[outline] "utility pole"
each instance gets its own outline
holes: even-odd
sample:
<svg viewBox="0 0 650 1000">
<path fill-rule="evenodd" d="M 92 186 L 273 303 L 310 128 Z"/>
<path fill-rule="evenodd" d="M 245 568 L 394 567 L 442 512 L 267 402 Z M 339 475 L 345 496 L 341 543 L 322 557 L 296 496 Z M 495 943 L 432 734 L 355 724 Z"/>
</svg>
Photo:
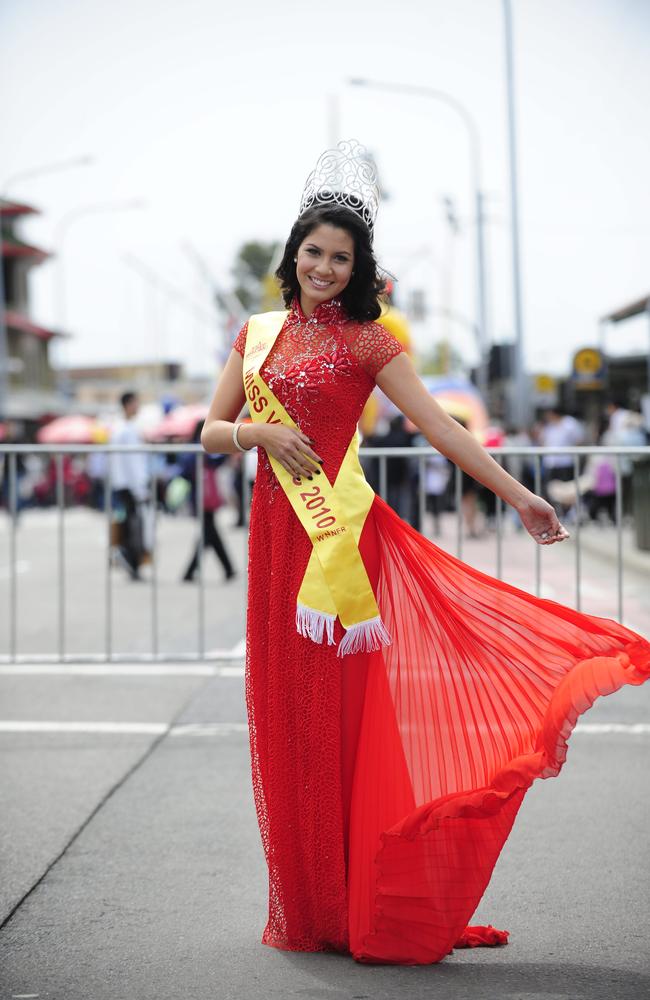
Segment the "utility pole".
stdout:
<svg viewBox="0 0 650 1000">
<path fill-rule="evenodd" d="M 510 0 L 503 0 L 505 40 L 507 99 L 509 138 L 510 190 L 512 263 L 514 342 L 515 389 L 513 415 L 518 426 L 522 429 L 528 422 L 529 411 L 524 360 L 524 338 L 520 254 L 517 148 L 512 13 Z"/>
<path fill-rule="evenodd" d="M 3 251 L 2 217 L 0 214 L 0 421 L 4 422 L 8 416 L 9 360 L 7 330 L 5 318 L 4 258 Z"/>
<path fill-rule="evenodd" d="M 328 142 L 329 148 L 335 148 L 340 138 L 340 101 L 338 95 L 331 93 L 328 97 L 328 109 L 327 122 Z"/>
<path fill-rule="evenodd" d="M 423 97 L 434 100 L 445 105 L 456 114 L 461 121 L 467 133 L 473 198 L 475 209 L 476 239 L 476 325 L 479 356 L 478 377 L 478 387 L 487 405 L 488 402 L 488 370 L 490 337 L 487 326 L 487 289 L 485 255 L 483 195 L 482 188 L 481 142 L 478 127 L 475 119 L 465 106 L 452 95 L 440 89 L 416 85 L 372 80 L 363 78 L 353 78 L 348 81 L 352 85 Z"/>
</svg>

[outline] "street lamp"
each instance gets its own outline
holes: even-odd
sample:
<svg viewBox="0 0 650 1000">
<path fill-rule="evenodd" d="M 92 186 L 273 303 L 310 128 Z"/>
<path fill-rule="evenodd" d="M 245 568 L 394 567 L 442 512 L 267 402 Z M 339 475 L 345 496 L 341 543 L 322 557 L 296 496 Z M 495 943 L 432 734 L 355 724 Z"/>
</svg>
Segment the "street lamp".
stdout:
<svg viewBox="0 0 650 1000">
<path fill-rule="evenodd" d="M 436 100 L 444 104 L 456 113 L 466 128 L 469 144 L 473 197 L 475 202 L 476 224 L 476 284 L 478 344 L 479 350 L 478 385 L 481 394 L 487 402 L 488 382 L 488 350 L 484 234 L 483 195 L 481 185 L 481 162 L 479 133 L 474 119 L 462 103 L 445 91 L 424 86 L 370 80 L 363 78 L 355 78 L 348 81 L 355 86 L 361 86 L 424 97 Z"/>
<path fill-rule="evenodd" d="M 64 240 L 71 225 L 88 215 L 107 212 L 126 211 L 144 208 L 146 204 L 141 198 L 132 200 L 100 202 L 79 206 L 66 213 L 59 221 L 54 231 L 54 246 L 57 259 L 56 280 L 57 291 L 56 298 L 56 325 L 59 332 L 65 333 L 67 314 L 66 286 L 63 250 Z M 59 369 L 58 378 L 59 390 L 65 393 L 68 388 L 67 375 Z"/>
<path fill-rule="evenodd" d="M 529 408 L 526 385 L 523 351 L 523 313 L 521 283 L 519 225 L 517 157 L 515 101 L 512 18 L 511 0 L 503 0 L 505 40 L 507 97 L 509 133 L 510 189 L 511 213 L 511 235 L 515 347 L 514 356 L 515 366 L 515 421 L 521 428 L 527 423 Z"/>
<path fill-rule="evenodd" d="M 161 351 L 157 324 L 155 320 L 155 309 L 156 301 L 162 292 L 170 301 L 179 305 L 197 320 L 207 326 L 213 333 L 216 325 L 216 316 L 209 311 L 181 288 L 176 286 L 147 264 L 131 254 L 125 254 L 122 258 L 126 265 L 138 275 L 152 292 L 152 297 L 150 301 L 154 307 L 152 311 L 154 318 L 153 330 L 154 334 L 154 354 L 158 372 L 157 379 L 161 378 L 161 371 L 164 357 Z M 187 248 L 196 263 L 195 251 L 191 247 Z M 162 391 L 159 383 L 156 394 L 161 397 Z M 209 344 L 213 347 L 213 340 L 210 336 Z"/>
<path fill-rule="evenodd" d="M 23 170 L 13 175 L 3 183 L 3 190 L 6 195 L 10 186 L 14 185 L 19 181 L 38 176 L 67 170 L 76 167 L 90 165 L 95 162 L 94 157 L 86 155 L 35 167 Z"/>
</svg>

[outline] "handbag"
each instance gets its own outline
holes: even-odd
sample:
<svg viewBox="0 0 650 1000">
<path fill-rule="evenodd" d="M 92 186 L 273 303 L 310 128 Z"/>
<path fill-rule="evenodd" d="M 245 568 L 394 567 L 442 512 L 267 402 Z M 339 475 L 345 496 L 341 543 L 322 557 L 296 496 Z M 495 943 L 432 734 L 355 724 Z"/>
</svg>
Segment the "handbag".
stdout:
<svg viewBox="0 0 650 1000">
<path fill-rule="evenodd" d="M 216 476 L 216 469 L 204 465 L 203 472 L 203 509 L 207 512 L 214 512 L 222 506 L 223 506 L 224 500 L 218 486 Z"/>
</svg>

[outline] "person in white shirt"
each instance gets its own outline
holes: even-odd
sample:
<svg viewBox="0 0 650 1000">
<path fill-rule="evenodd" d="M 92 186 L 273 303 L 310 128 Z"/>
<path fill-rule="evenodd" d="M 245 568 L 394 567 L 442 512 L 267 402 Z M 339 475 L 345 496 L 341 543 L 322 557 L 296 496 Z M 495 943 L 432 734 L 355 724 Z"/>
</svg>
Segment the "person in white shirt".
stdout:
<svg viewBox="0 0 650 1000">
<path fill-rule="evenodd" d="M 120 544 L 117 551 L 132 580 L 141 580 L 139 569 L 144 552 L 143 535 L 143 522 L 141 506 L 150 499 L 150 472 L 148 458 L 145 452 L 126 452 L 111 454 L 111 475 L 115 506 L 125 511 Z M 111 436 L 111 444 L 133 445 L 143 443 L 134 419 L 140 406 L 137 393 L 129 391 L 123 394 L 120 400 L 124 414 L 123 419 L 117 423 Z"/>
<path fill-rule="evenodd" d="M 544 422 L 540 434 L 540 444 L 545 447 L 574 447 L 582 443 L 584 439 L 584 431 L 579 421 L 558 409 L 547 409 L 543 417 Z M 574 477 L 574 460 L 572 455 L 567 454 L 544 455 L 543 462 L 546 480 L 557 479 L 567 481 Z"/>
<path fill-rule="evenodd" d="M 606 404 L 605 412 L 608 418 L 608 425 L 604 443 L 615 446 L 628 446 L 633 447 L 646 445 L 646 438 L 643 429 L 643 419 L 641 414 L 626 408 L 622 400 L 610 399 Z M 633 512 L 632 489 L 632 482 L 634 458 L 629 456 L 620 456 L 619 463 L 621 478 L 623 513 L 630 516 Z"/>
<path fill-rule="evenodd" d="M 574 447 L 584 442 L 584 432 L 581 423 L 573 417 L 556 408 L 550 408 L 543 414 L 543 424 L 539 435 L 540 445 L 547 447 Z M 552 454 L 544 456 L 542 460 L 544 493 L 549 500 L 553 489 L 550 484 L 558 481 L 569 482 L 574 479 L 575 473 L 574 456 L 570 454 Z M 553 501 L 557 511 L 567 519 L 574 514 L 574 503 L 563 503 L 557 500 Z"/>
</svg>

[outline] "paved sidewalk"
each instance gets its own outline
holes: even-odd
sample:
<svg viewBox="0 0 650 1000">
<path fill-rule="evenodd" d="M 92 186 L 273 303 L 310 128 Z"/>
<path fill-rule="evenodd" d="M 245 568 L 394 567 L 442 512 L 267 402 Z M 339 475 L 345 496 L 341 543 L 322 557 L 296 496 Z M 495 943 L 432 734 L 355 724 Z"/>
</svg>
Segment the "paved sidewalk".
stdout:
<svg viewBox="0 0 650 1000">
<path fill-rule="evenodd" d="M 151 583 L 133 584 L 119 568 L 112 571 L 113 652 L 121 656 L 151 654 L 156 610 L 158 652 L 172 658 L 197 651 L 200 596 L 198 585 L 180 582 L 192 547 L 196 525 L 190 517 L 160 517 L 157 606 Z M 57 511 L 24 511 L 18 531 L 17 624 L 19 654 L 24 657 L 50 655 L 58 649 L 58 588 Z M 74 509 L 66 513 L 66 652 L 78 656 L 102 654 L 106 647 L 106 528 L 101 514 L 84 509 Z M 220 527 L 240 575 L 228 584 L 211 550 L 205 562 L 204 626 L 207 653 L 240 651 L 245 628 L 246 589 L 245 570 L 246 532 L 232 526 L 233 511 L 220 511 Z M 540 550 L 526 534 L 516 532 L 505 518 L 502 551 L 502 579 L 534 593 L 536 552 L 541 556 L 542 596 L 575 606 L 576 599 L 576 531 L 569 542 Z M 589 526 L 581 530 L 582 611 L 607 617 L 616 615 L 617 585 L 614 556 L 615 530 Z M 628 532 L 624 537 L 624 621 L 631 627 L 650 636 L 650 553 L 638 553 Z M 7 654 L 9 641 L 8 546 L 6 518 L 0 518 L 0 599 L 0 655 Z M 462 558 L 490 575 L 497 572 L 497 538 L 492 532 L 479 540 L 463 540 Z M 455 554 L 456 550 L 456 517 L 444 516 L 442 537 L 431 540 Z"/>
<path fill-rule="evenodd" d="M 591 524 L 581 528 L 581 543 L 586 551 L 616 564 L 618 557 L 618 542 L 617 533 L 614 527 Z M 624 569 L 642 573 L 646 575 L 648 582 L 648 587 L 650 591 L 650 551 L 642 550 L 637 547 L 635 534 L 632 527 L 624 527 L 622 533 L 622 553 Z"/>
</svg>

